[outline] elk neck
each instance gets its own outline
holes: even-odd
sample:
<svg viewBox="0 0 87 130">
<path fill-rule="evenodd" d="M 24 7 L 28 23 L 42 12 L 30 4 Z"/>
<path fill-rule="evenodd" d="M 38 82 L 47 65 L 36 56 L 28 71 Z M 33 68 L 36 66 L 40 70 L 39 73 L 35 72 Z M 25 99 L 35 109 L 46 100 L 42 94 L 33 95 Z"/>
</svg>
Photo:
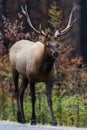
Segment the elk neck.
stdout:
<svg viewBox="0 0 87 130">
<path fill-rule="evenodd" d="M 42 58 L 41 64 L 41 68 L 42 72 L 47 73 L 49 73 L 52 69 L 55 61 L 48 51 L 45 49 L 44 48 L 44 52 Z"/>
</svg>

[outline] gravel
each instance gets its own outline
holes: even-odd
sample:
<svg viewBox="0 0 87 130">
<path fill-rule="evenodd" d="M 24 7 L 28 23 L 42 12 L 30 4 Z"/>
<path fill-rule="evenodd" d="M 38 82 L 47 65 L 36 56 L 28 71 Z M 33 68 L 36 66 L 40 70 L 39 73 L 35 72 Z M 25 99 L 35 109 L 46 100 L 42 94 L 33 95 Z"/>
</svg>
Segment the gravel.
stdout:
<svg viewBox="0 0 87 130">
<path fill-rule="evenodd" d="M 67 127 L 53 126 L 55 127 L 51 126 L 48 126 L 44 125 L 46 126 L 38 125 L 32 126 L 29 124 L 22 124 L 10 122 L 0 122 L 0 130 L 87 130 L 87 128 L 73 128 Z"/>
</svg>

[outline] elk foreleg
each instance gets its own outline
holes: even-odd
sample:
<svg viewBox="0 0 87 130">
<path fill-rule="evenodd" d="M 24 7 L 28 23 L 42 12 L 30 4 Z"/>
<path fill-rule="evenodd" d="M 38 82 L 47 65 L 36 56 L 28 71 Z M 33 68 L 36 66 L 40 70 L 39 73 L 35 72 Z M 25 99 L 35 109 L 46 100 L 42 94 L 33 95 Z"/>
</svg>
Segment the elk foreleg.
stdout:
<svg viewBox="0 0 87 130">
<path fill-rule="evenodd" d="M 55 120 L 52 106 L 52 98 L 51 100 L 52 92 L 52 86 L 53 86 L 52 82 L 48 82 L 50 83 L 46 83 L 46 89 L 47 97 L 48 105 L 50 110 L 51 120 L 52 125 L 57 125 L 56 121 Z"/>
<path fill-rule="evenodd" d="M 31 80 L 30 81 L 30 87 L 31 97 L 32 109 L 31 124 L 31 125 L 35 125 L 36 123 L 35 110 L 35 103 L 36 99 L 35 92 L 35 82 Z"/>
</svg>

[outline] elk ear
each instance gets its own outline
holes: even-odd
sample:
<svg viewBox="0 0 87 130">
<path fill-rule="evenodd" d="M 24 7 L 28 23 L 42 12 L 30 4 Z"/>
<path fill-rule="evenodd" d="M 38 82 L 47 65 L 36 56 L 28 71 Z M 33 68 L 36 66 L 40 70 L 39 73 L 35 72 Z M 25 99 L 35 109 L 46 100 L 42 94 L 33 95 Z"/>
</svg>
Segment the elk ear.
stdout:
<svg viewBox="0 0 87 130">
<path fill-rule="evenodd" d="M 50 39 L 51 35 L 48 33 L 45 38 L 46 38 L 46 41 L 50 41 Z"/>
</svg>

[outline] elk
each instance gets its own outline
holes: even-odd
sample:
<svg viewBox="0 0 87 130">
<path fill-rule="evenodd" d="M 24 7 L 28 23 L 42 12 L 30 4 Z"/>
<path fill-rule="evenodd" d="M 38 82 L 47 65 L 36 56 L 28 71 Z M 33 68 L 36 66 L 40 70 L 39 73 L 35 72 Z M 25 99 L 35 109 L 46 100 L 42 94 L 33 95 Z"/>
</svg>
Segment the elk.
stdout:
<svg viewBox="0 0 87 130">
<path fill-rule="evenodd" d="M 46 85 L 46 91 L 48 104 L 50 111 L 52 125 L 57 125 L 57 123 L 54 116 L 52 105 L 51 95 L 52 91 L 53 82 L 53 78 L 54 64 L 59 54 L 58 53 L 58 37 L 63 35 L 67 33 L 71 28 L 76 19 L 72 22 L 72 16 L 74 9 L 71 11 L 69 19 L 68 24 L 65 29 L 64 29 L 60 31 L 56 30 L 54 34 L 54 35 L 45 34 L 43 30 L 42 31 L 41 26 L 39 30 L 38 30 L 32 25 L 27 9 L 27 4 L 25 7 L 21 6 L 23 14 L 26 16 L 28 24 L 30 25 L 35 32 L 44 36 L 44 40 L 43 42 L 37 41 L 38 42 L 34 42 L 27 40 L 21 40 L 15 43 L 10 49 L 9 55 L 10 63 L 12 67 L 12 71 L 15 88 L 15 92 L 17 100 L 17 109 L 18 107 L 17 114 L 17 121 L 21 123 L 25 123 L 26 122 L 25 119 L 23 105 L 23 101 L 24 93 L 29 83 L 30 85 L 31 98 L 32 108 L 31 125 L 35 125 L 36 124 L 35 107 L 35 102 L 36 98 L 35 93 L 35 83 L 40 82 L 44 82 Z M 20 88 L 18 83 L 19 79 L 19 75 L 23 76 L 22 77 L 22 81 L 20 86 Z"/>
</svg>

